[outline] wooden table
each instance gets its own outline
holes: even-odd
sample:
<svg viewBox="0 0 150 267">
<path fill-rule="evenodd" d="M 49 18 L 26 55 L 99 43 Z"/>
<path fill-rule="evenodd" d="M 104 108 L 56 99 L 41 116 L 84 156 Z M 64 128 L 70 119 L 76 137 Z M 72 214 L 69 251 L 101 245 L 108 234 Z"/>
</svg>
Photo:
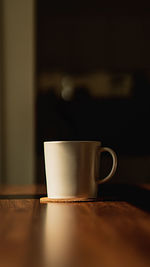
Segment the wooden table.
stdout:
<svg viewBox="0 0 150 267">
<path fill-rule="evenodd" d="M 0 267 L 35 267 L 60 267 L 86 267 L 95 267 L 99 266 L 106 267 L 150 267 L 150 186 L 146 185 L 122 185 L 106 184 L 99 187 L 99 199 L 95 202 L 73 203 L 56 203 L 40 204 L 39 197 L 46 194 L 46 190 L 45 186 L 20 186 L 16 187 L 0 186 Z"/>
</svg>

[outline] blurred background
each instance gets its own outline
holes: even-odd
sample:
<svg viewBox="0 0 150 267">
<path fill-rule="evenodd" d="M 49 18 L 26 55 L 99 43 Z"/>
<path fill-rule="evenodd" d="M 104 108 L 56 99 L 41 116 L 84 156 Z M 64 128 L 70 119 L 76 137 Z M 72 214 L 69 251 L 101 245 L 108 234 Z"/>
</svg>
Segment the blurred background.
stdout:
<svg viewBox="0 0 150 267">
<path fill-rule="evenodd" d="M 140 3 L 135 5 L 128 1 L 123 3 L 119 1 L 80 1 L 0 0 L 0 127 L 0 182 L 14 184 L 45 183 L 45 177 L 43 147 L 43 141 L 60 140 L 101 140 L 103 146 L 108 146 L 114 149 L 118 156 L 118 169 L 112 181 L 122 183 L 150 183 L 150 132 L 149 128 L 150 106 L 150 4 Z M 103 170 L 102 175 L 106 174 L 111 164 L 111 159 L 105 155 L 102 159 Z"/>
</svg>

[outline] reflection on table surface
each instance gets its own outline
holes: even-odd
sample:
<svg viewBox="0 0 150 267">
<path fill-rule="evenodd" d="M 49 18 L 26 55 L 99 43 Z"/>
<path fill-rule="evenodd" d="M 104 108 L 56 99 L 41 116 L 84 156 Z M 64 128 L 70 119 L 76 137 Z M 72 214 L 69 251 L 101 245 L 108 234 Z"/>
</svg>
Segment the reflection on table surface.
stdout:
<svg viewBox="0 0 150 267">
<path fill-rule="evenodd" d="M 74 205 L 60 204 L 57 203 L 53 204 L 47 205 L 46 209 L 45 230 L 43 237 L 44 246 L 43 247 L 44 257 L 47 265 L 49 264 L 52 266 L 67 266 L 71 260 L 73 251 L 75 246 L 76 231 L 77 219 L 75 212 L 75 207 Z"/>
<path fill-rule="evenodd" d="M 22 199 L 18 199 L 15 195 L 8 199 L 8 195 L 0 199 L 0 266 L 5 267 L 28 267 L 32 266 L 41 267 L 55 267 L 86 266 L 93 267 L 102 266 L 114 267 L 118 266 L 127 267 L 146 267 L 150 265 L 150 212 L 149 203 L 150 197 L 149 190 L 149 186 L 122 186 L 108 185 L 102 188 L 102 194 L 98 202 L 68 203 L 56 203 L 40 204 L 39 199 L 25 198 L 24 194 Z"/>
</svg>

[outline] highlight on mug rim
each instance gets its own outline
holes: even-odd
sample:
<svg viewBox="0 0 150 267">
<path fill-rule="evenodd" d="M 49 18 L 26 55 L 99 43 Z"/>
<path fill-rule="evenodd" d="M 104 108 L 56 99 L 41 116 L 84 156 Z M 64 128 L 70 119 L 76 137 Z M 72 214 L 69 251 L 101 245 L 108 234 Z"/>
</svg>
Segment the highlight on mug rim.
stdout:
<svg viewBox="0 0 150 267">
<path fill-rule="evenodd" d="M 88 141 L 86 141 L 82 140 L 84 141 L 80 140 L 68 140 L 70 141 L 64 140 L 65 141 L 61 140 L 63 141 L 45 141 L 42 143 L 46 144 L 50 143 L 48 144 L 55 143 L 53 144 L 57 143 L 55 144 L 59 143 L 57 144 L 61 143 L 65 143 L 63 144 L 68 143 L 98 143 L 96 144 L 101 145 L 101 142 L 99 141 L 92 141 L 94 140 Z"/>
</svg>

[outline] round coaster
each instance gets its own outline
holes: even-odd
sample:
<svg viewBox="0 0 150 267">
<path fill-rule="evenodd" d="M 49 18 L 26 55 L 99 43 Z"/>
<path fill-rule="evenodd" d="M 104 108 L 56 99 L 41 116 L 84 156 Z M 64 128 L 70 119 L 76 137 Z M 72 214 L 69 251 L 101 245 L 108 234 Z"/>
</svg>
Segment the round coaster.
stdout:
<svg viewBox="0 0 150 267">
<path fill-rule="evenodd" d="M 96 199 L 94 198 L 75 198 L 61 199 L 57 199 L 45 197 L 41 197 L 43 198 L 40 198 L 40 203 L 44 203 L 55 202 L 60 202 L 58 203 L 62 202 L 66 203 L 67 202 L 71 202 L 69 203 L 74 202 L 85 202 L 96 201 Z"/>
</svg>

